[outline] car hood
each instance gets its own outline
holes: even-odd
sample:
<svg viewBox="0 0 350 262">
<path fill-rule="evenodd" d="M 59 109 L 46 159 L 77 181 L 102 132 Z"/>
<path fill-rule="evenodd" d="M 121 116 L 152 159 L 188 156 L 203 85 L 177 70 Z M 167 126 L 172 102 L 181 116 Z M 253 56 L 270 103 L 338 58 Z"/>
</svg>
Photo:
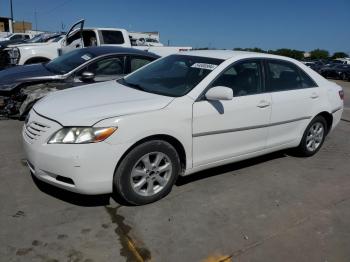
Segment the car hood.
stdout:
<svg viewBox="0 0 350 262">
<path fill-rule="evenodd" d="M 2 90 L 7 89 L 9 85 L 16 85 L 14 84 L 32 80 L 32 78 L 49 79 L 56 75 L 46 69 L 43 65 L 44 64 L 33 64 L 31 65 L 26 65 L 13 67 L 0 71 L 0 90 Z"/>
<path fill-rule="evenodd" d="M 155 110 L 166 107 L 174 98 L 145 92 L 122 85 L 113 80 L 111 81 L 83 86 L 56 92 L 47 96 L 34 105 L 34 109 L 37 113 L 43 116 L 54 120 L 65 126 L 91 126 L 103 119 Z"/>
<path fill-rule="evenodd" d="M 8 45 L 9 49 L 10 48 L 14 47 L 27 49 L 36 48 L 41 48 L 45 46 L 59 47 L 61 42 L 36 42 L 32 43 L 30 42 L 26 42 L 28 43 L 14 44 Z"/>
</svg>

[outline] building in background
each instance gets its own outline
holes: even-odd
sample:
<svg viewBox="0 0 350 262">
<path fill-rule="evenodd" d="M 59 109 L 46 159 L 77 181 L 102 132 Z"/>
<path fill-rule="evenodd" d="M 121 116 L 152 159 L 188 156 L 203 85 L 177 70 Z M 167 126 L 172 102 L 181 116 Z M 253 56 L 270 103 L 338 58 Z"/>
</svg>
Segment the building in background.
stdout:
<svg viewBox="0 0 350 262">
<path fill-rule="evenodd" d="M 25 21 L 14 21 L 13 24 L 13 29 L 12 27 L 11 18 L 7 17 L 0 17 L 0 35 L 4 36 L 12 32 L 15 33 L 25 33 L 28 31 L 32 30 L 32 23 Z"/>
<path fill-rule="evenodd" d="M 0 17 L 0 31 L 2 34 L 12 32 L 12 29 L 11 18 L 5 17 Z"/>
</svg>

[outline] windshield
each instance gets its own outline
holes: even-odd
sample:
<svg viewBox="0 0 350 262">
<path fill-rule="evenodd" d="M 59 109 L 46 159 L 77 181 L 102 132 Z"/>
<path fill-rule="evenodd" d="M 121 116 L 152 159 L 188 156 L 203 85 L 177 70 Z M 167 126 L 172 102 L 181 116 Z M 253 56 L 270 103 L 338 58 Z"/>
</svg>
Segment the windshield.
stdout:
<svg viewBox="0 0 350 262">
<path fill-rule="evenodd" d="M 29 43 L 34 43 L 38 42 L 42 39 L 43 35 L 44 34 L 40 34 L 36 36 L 29 40 L 26 41 Z"/>
<path fill-rule="evenodd" d="M 125 78 L 117 81 L 120 83 L 127 86 L 148 92 L 174 97 L 179 97 L 185 95 L 190 91 L 224 60 L 184 55 L 171 55 L 156 61 L 146 66 Z"/>
<path fill-rule="evenodd" d="M 93 54 L 89 52 L 84 49 L 78 49 L 70 52 L 59 57 L 55 59 L 54 59 L 45 65 L 46 68 L 50 71 L 57 74 L 65 74 L 69 72 L 88 61 L 95 57 L 95 54 Z"/>
</svg>

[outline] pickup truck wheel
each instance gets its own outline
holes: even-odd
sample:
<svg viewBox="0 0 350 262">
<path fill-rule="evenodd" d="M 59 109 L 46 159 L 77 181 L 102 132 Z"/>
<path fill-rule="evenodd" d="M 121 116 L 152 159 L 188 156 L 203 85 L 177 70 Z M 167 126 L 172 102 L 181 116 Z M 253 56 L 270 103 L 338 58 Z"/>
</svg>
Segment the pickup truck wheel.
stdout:
<svg viewBox="0 0 350 262">
<path fill-rule="evenodd" d="M 307 157 L 311 156 L 315 154 L 319 151 L 322 146 L 328 131 L 327 128 L 327 124 L 325 119 L 321 116 L 316 116 L 307 127 L 303 135 L 303 137 L 300 144 L 299 145 L 296 149 L 296 153 L 300 156 Z"/>
<path fill-rule="evenodd" d="M 32 58 L 28 60 L 23 64 L 27 65 L 32 64 L 45 63 L 50 61 L 50 59 L 38 57 L 36 58 Z"/>
<path fill-rule="evenodd" d="M 180 160 L 177 152 L 171 144 L 161 140 L 153 140 L 139 145 L 132 149 L 121 162 L 115 173 L 113 182 L 114 186 L 114 192 L 120 197 L 127 202 L 134 205 L 141 205 L 150 203 L 159 200 L 168 194 L 176 180 L 180 171 Z"/>
</svg>

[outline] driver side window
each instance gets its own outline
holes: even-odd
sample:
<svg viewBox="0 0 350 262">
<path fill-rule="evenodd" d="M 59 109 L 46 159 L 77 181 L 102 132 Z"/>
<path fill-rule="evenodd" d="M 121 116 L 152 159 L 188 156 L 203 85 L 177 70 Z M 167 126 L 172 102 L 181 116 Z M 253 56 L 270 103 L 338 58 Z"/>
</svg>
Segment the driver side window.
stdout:
<svg viewBox="0 0 350 262">
<path fill-rule="evenodd" d="M 240 62 L 233 65 L 226 69 L 223 74 L 218 77 L 213 83 L 212 86 L 223 86 L 231 88 L 235 97 L 240 96 L 251 95 L 261 93 L 262 89 L 261 82 L 261 69 L 260 62 L 256 61 L 243 61 L 245 62 Z"/>
<path fill-rule="evenodd" d="M 116 57 L 110 57 L 98 60 L 98 61 L 92 63 L 82 70 L 81 69 L 80 75 L 84 72 L 90 72 L 94 74 L 95 76 L 95 81 L 113 79 L 124 74 L 125 70 L 124 69 L 124 65 L 125 57 L 123 56 L 120 56 Z"/>
</svg>

